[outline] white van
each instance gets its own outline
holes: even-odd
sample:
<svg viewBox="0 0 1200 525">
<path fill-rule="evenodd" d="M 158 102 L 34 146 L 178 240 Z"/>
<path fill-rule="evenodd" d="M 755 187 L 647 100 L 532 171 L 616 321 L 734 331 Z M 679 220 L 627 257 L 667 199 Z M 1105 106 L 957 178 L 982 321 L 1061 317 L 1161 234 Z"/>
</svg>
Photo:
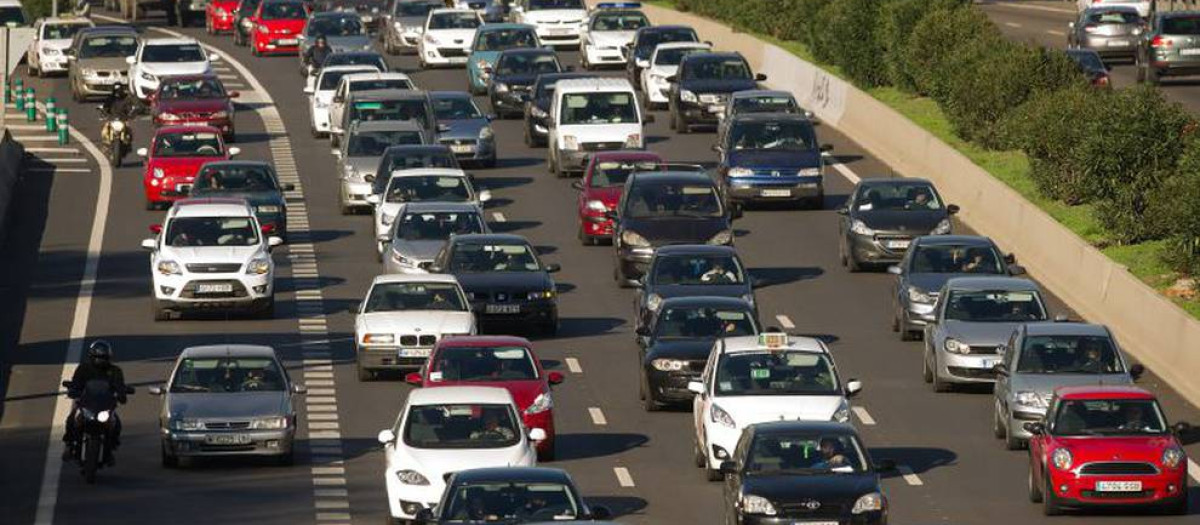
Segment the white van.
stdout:
<svg viewBox="0 0 1200 525">
<path fill-rule="evenodd" d="M 653 120 L 653 116 L 642 112 L 638 97 L 630 82 L 623 78 L 584 78 L 559 80 L 556 84 L 550 108 L 548 139 L 548 163 L 551 171 L 560 177 L 583 170 L 591 154 L 598 151 L 644 148 L 643 126 Z"/>
</svg>

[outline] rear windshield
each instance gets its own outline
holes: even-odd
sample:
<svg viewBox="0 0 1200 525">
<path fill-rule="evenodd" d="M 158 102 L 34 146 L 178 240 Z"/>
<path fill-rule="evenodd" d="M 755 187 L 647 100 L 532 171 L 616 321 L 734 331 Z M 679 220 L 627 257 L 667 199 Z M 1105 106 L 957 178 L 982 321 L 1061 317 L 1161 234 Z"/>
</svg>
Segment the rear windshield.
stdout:
<svg viewBox="0 0 1200 525">
<path fill-rule="evenodd" d="M 417 145 L 422 144 L 422 135 L 420 131 L 411 130 L 409 131 L 376 131 L 355 133 L 350 138 L 347 150 L 348 156 L 381 156 L 388 147 L 395 145 Z"/>
<path fill-rule="evenodd" d="M 262 7 L 262 19 L 267 20 L 303 20 L 307 18 L 307 13 L 302 3 L 270 3 Z"/>
<path fill-rule="evenodd" d="M 1162 26 L 1162 33 L 1170 35 L 1200 35 L 1200 16 L 1175 16 L 1164 18 Z"/>
<path fill-rule="evenodd" d="M 1128 10 L 1095 10 L 1089 12 L 1087 16 L 1087 22 L 1090 24 L 1132 24 L 1140 22 L 1141 19 L 1136 11 Z"/>
<path fill-rule="evenodd" d="M 520 29 L 507 29 L 486 31 L 479 34 L 474 47 L 474 51 L 499 51 L 517 48 L 532 48 L 538 46 L 536 35 L 532 29 L 524 28 Z"/>
<path fill-rule="evenodd" d="M 353 103 L 349 113 L 350 122 L 359 120 L 370 121 L 416 121 L 423 129 L 428 127 L 430 117 L 427 113 L 425 100 L 419 99 L 402 99 L 371 101 L 358 101 Z"/>
<path fill-rule="evenodd" d="M 165 63 L 198 62 L 207 60 L 199 45 L 195 44 L 186 44 L 184 45 L 149 45 L 144 48 L 142 54 L 141 61 L 145 63 Z"/>
<path fill-rule="evenodd" d="M 135 36 L 104 36 L 90 37 L 83 41 L 80 47 L 79 58 L 83 59 L 90 58 L 108 58 L 132 56 L 136 51 L 138 43 Z"/>
<path fill-rule="evenodd" d="M 750 68 L 744 60 L 737 58 L 702 60 L 687 64 L 682 78 L 694 80 L 747 80 L 751 78 Z"/>
</svg>

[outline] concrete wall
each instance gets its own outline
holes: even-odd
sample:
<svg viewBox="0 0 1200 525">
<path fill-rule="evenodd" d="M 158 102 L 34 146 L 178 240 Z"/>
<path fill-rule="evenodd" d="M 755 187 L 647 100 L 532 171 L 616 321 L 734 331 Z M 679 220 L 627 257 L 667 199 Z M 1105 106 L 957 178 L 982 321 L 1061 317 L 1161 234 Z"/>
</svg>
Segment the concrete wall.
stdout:
<svg viewBox="0 0 1200 525">
<path fill-rule="evenodd" d="M 1155 372 L 1193 404 L 1200 404 L 1200 323 L 1027 200 L 948 145 L 871 96 L 778 47 L 730 30 L 727 26 L 690 14 L 646 5 L 645 11 L 655 24 L 686 24 L 695 27 L 703 39 L 712 41 L 719 49 L 740 51 L 758 72 L 767 74 L 770 88 L 790 90 L 825 123 L 841 131 L 904 176 L 924 177 L 933 180 L 947 200 L 963 207 L 959 218 L 979 232 L 994 239 L 1004 250 L 1016 253 L 1020 263 L 1047 288 L 1090 321 L 1110 326 L 1126 351 Z"/>
<path fill-rule="evenodd" d="M 15 186 L 20 175 L 19 171 L 21 167 L 25 153 L 22 145 L 13 140 L 8 128 L 3 128 L 0 132 L 0 246 L 4 245 L 10 217 L 11 204 Z"/>
</svg>

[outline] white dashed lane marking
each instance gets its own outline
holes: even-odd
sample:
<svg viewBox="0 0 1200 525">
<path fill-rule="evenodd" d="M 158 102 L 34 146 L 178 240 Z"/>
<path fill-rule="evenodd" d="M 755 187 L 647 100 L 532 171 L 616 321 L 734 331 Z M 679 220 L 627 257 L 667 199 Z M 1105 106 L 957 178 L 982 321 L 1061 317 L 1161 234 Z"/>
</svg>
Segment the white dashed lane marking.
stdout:
<svg viewBox="0 0 1200 525">
<path fill-rule="evenodd" d="M 621 487 L 635 487 L 634 481 L 628 469 L 624 467 L 614 467 L 614 472 Z"/>
<path fill-rule="evenodd" d="M 588 410 L 592 420 L 594 424 L 598 426 L 602 426 L 607 425 L 607 421 L 605 416 L 603 412 L 600 408 L 596 407 L 589 407 Z"/>
<path fill-rule="evenodd" d="M 493 212 L 493 218 L 495 222 L 506 222 L 506 218 L 504 214 L 500 212 Z"/>
<path fill-rule="evenodd" d="M 1050 34 L 1057 36 L 1066 36 L 1066 33 L 1061 31 L 1055 30 L 1047 30 L 1047 33 Z"/>
<path fill-rule="evenodd" d="M 870 426 L 876 424 L 876 422 L 866 409 L 860 406 L 852 406 L 851 410 L 862 424 Z"/>
<path fill-rule="evenodd" d="M 784 315 L 777 315 L 776 319 L 784 329 L 794 329 L 796 326 L 788 316 Z"/>
<path fill-rule="evenodd" d="M 922 486 L 923 484 L 922 480 L 916 475 L 910 467 L 903 465 L 897 467 L 897 469 L 901 474 L 906 483 L 911 486 Z"/>
<path fill-rule="evenodd" d="M 1018 23 L 1012 22 L 1005 22 L 1005 25 L 1009 27 L 1018 28 L 1022 27 L 1022 25 Z"/>
<path fill-rule="evenodd" d="M 580 364 L 577 358 L 569 357 L 564 360 L 570 372 L 578 374 L 583 372 Z"/>
</svg>

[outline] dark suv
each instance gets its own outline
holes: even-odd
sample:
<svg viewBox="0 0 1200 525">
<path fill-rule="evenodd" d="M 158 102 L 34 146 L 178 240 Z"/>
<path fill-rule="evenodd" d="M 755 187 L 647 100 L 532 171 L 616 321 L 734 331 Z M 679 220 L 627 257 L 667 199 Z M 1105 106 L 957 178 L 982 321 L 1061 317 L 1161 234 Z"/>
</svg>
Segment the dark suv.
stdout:
<svg viewBox="0 0 1200 525">
<path fill-rule="evenodd" d="M 681 61 L 677 74 L 667 79 L 671 86 L 668 95 L 671 118 L 671 128 L 682 134 L 689 133 L 692 125 L 717 125 L 727 102 L 733 92 L 758 88 L 758 83 L 767 79 L 766 75 L 752 73 L 750 65 L 739 52 L 691 53 Z"/>
</svg>

